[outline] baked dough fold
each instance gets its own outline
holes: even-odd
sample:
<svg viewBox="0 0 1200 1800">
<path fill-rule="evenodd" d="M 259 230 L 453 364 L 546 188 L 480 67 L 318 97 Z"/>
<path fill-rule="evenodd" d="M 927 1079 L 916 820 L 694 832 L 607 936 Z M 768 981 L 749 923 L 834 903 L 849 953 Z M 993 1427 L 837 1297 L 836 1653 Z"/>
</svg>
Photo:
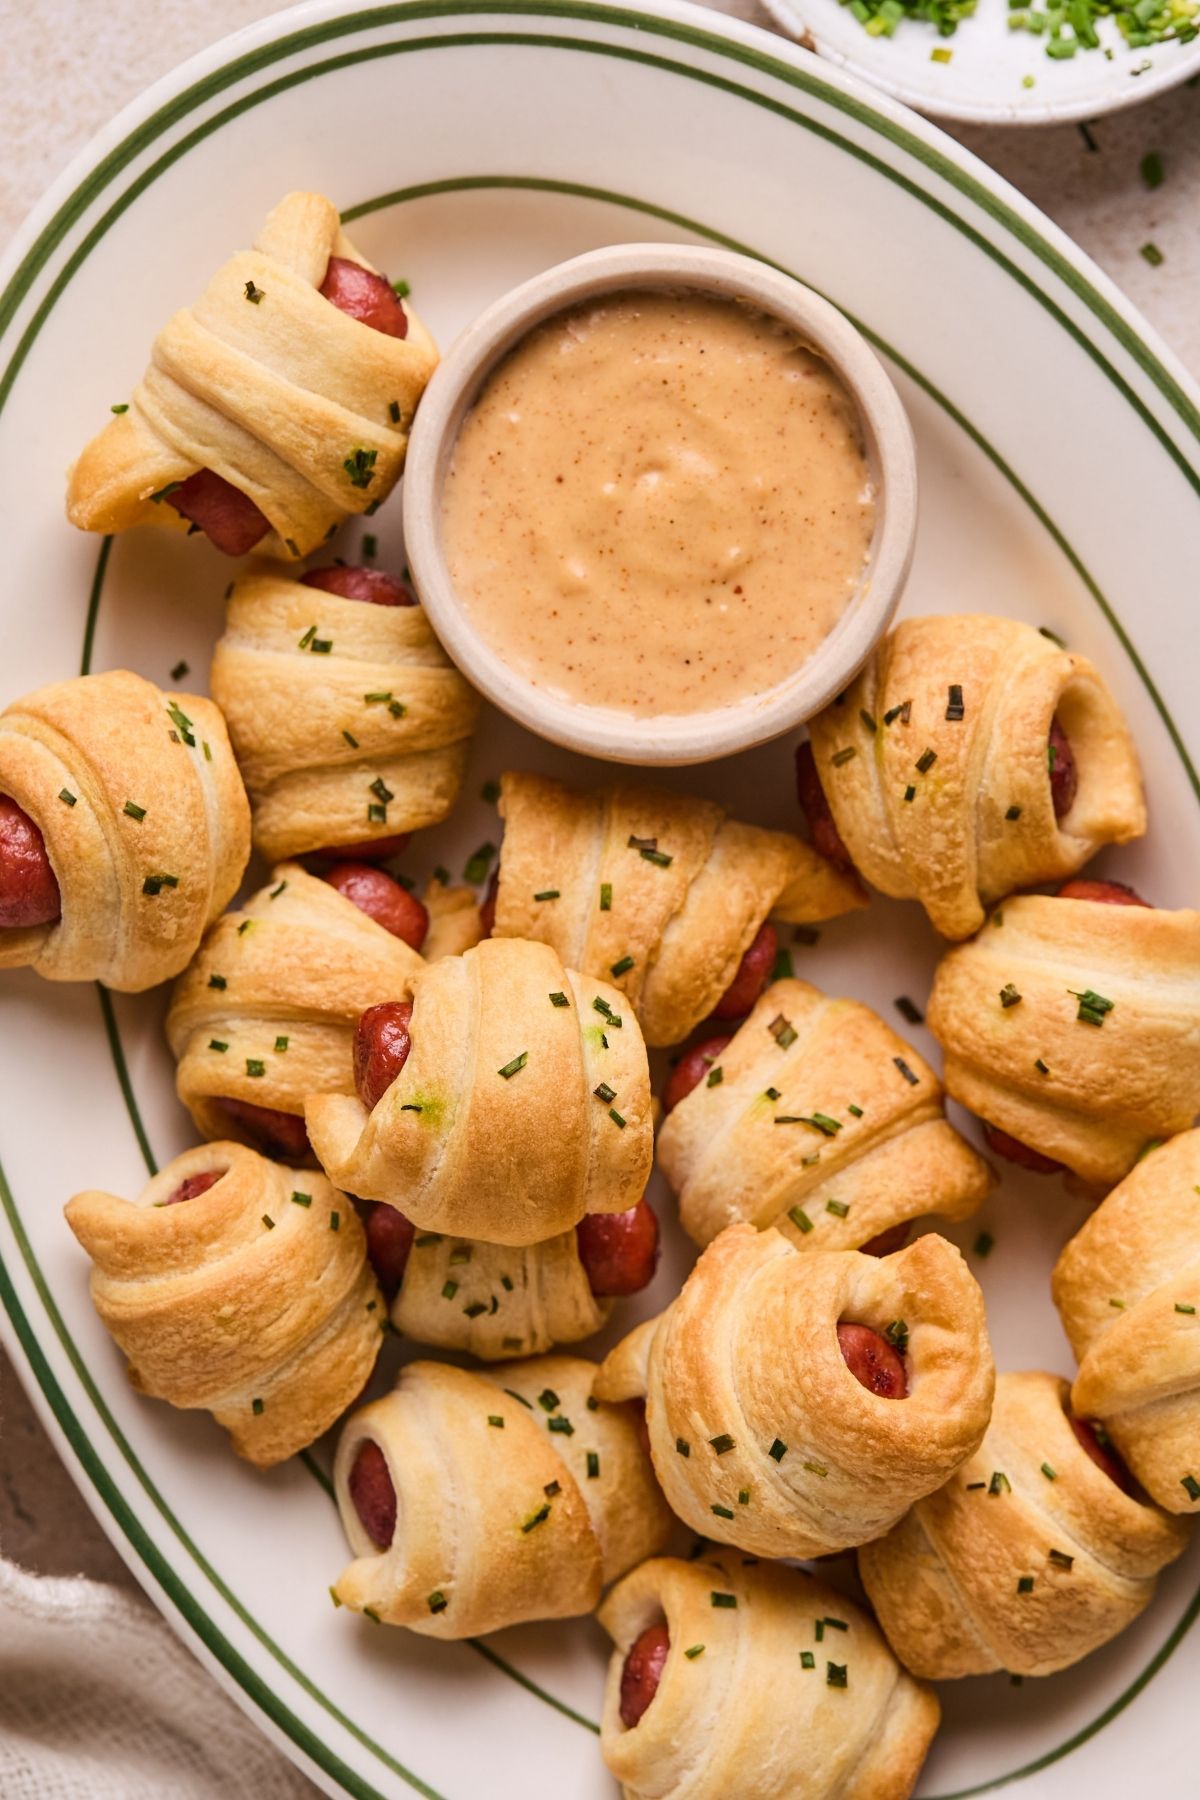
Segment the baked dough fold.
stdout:
<svg viewBox="0 0 1200 1800">
<path fill-rule="evenodd" d="M 518 1248 L 420 1231 L 413 1240 L 401 1285 L 391 1303 L 391 1320 L 403 1338 L 445 1350 L 466 1351 L 484 1361 L 544 1354 L 556 1345 L 576 1342 L 600 1330 L 612 1313 L 613 1300 L 594 1296 L 579 1254 L 575 1228 L 539 1243 Z"/>
<path fill-rule="evenodd" d="M 936 1489 L 975 1450 L 986 1428 L 995 1378 L 982 1297 L 956 1248 L 932 1233 L 883 1260 L 853 1252 L 798 1254 L 777 1231 L 731 1225 L 703 1253 L 676 1300 L 662 1315 L 637 1327 L 603 1362 L 594 1389 L 600 1399 L 645 1398 L 654 1467 L 670 1506 L 694 1530 L 759 1556 L 804 1558 L 844 1549 L 881 1535 L 921 1496 Z M 906 1343 L 909 1392 L 905 1399 L 882 1399 L 859 1383 L 842 1358 L 835 1327 L 841 1322 L 861 1324 Z"/>
<path fill-rule="evenodd" d="M 894 898 L 917 898 L 943 936 L 963 939 L 981 926 L 986 907 L 1017 888 L 1068 877 L 1103 845 L 1141 837 L 1147 825 L 1139 765 L 1128 728 L 1101 674 L 1090 662 L 1020 621 L 975 614 L 906 619 L 884 638 L 847 692 L 808 724 L 816 767 L 837 828 L 856 867 L 871 884 Z M 1056 717 L 1070 742 L 1079 779 L 1074 802 L 1061 821 L 1055 816 L 1047 765 L 1050 727 Z"/>
<path fill-rule="evenodd" d="M 703 1019 L 726 991 L 758 930 L 770 914 L 796 924 L 830 918 L 867 903 L 858 882 L 841 874 L 798 837 L 735 822 L 715 802 L 622 784 L 583 794 L 547 777 L 507 772 L 501 779 L 500 813 L 506 821 L 496 905 L 496 936 L 529 938 L 550 944 L 569 966 L 614 980 L 637 1016 L 650 1046 L 677 1043 Z"/>
<path fill-rule="evenodd" d="M 381 606 L 336 595 L 260 569 L 233 584 L 224 634 L 215 647 L 210 680 L 212 694 L 223 710 L 253 809 L 254 846 L 271 861 L 422 828 L 444 820 L 458 797 L 480 701 L 443 652 L 420 606 Z"/>
<path fill-rule="evenodd" d="M 353 1559 L 334 1586 L 335 1595 L 344 1605 L 429 1636 L 458 1640 L 524 1621 L 576 1616 L 593 1610 L 605 1585 L 664 1546 L 672 1524 L 639 1438 L 634 1407 L 588 1405 L 595 1364 L 573 1357 L 547 1357 L 475 1373 L 427 1360 L 406 1365 L 393 1392 L 353 1414 L 342 1432 L 333 1475 L 337 1500 Z M 381 1551 L 361 1524 L 350 1490 L 351 1471 L 365 1439 L 381 1450 L 397 1501 L 395 1536 Z"/>
<path fill-rule="evenodd" d="M 650 1090 L 645 1047 L 635 1019 L 615 988 L 564 967 L 552 948 L 515 939 L 488 939 L 463 955 L 416 970 L 407 986 L 412 998 L 411 1051 L 403 1069 L 370 1113 L 356 1096 L 311 1093 L 304 1109 L 310 1140 L 329 1177 L 355 1195 L 394 1204 L 422 1231 L 442 1231 L 504 1245 L 533 1244 L 573 1227 L 586 1212 L 620 1212 L 637 1205 L 649 1177 L 653 1152 Z"/>
<path fill-rule="evenodd" d="M 421 957 L 328 884 L 290 862 L 276 866 L 267 884 L 218 921 L 174 989 L 166 1023 L 167 1039 L 178 1062 L 176 1088 L 202 1136 L 239 1137 L 240 1125 L 218 1102 L 228 1099 L 303 1117 L 305 1095 L 316 1090 L 354 1095 L 353 1040 L 358 1018 L 367 1007 L 403 993 L 412 974 L 423 966 Z"/>
<path fill-rule="evenodd" d="M 880 1623 L 895 1652 L 914 1673 L 935 1680 L 1005 1670 L 1019 1675 L 1044 1676 L 1071 1665 L 1118 1634 L 1140 1614 L 1154 1594 L 1158 1570 L 1181 1554 L 1189 1539 L 1186 1526 L 1143 1500 L 1127 1495 L 1090 1457 L 1074 1435 L 1067 1413 L 1068 1382 L 1043 1371 L 999 1375 L 991 1424 L 979 1449 L 941 1490 L 921 1500 L 887 1536 L 859 1549 L 859 1571 Z"/>
<path fill-rule="evenodd" d="M 696 1563 L 661 1557 L 643 1564 L 618 1583 L 599 1608 L 599 1620 L 614 1641 L 604 1700 L 601 1746 L 606 1765 L 622 1785 L 624 1800 L 843 1800 L 909 1800 L 940 1719 L 939 1701 L 896 1663 L 879 1631 L 860 1608 L 807 1573 L 787 1566 L 748 1565 L 739 1555 L 712 1553 Z M 670 1649 L 657 1692 L 637 1725 L 627 1730 L 620 1718 L 621 1675 L 629 1649 L 647 1628 L 664 1621 L 670 1632 Z"/>
<path fill-rule="evenodd" d="M 1200 1130 L 1189 1130 L 1158 1147 L 1140 1161 L 1063 1249 L 1053 1274 L 1052 1293 L 1080 1367 L 1071 1396 L 1077 1413 L 1100 1421 L 1142 1487 L 1169 1512 L 1200 1514 Z"/>
<path fill-rule="evenodd" d="M 324 541 L 348 515 L 374 510 L 392 489 L 402 470 L 413 412 L 437 361 L 437 347 L 407 302 L 408 333 L 400 340 L 343 313 L 319 293 L 331 256 L 371 267 L 341 230 L 337 209 L 320 194 L 288 194 L 268 216 L 251 250 L 236 253 L 218 271 L 197 303 L 175 314 L 154 341 L 149 364 L 127 407 L 87 445 L 69 475 L 67 518 L 82 529 L 110 534 L 147 521 L 188 528 L 163 500 L 163 492 L 207 467 L 252 500 L 273 528 L 256 547 L 266 554 L 299 559 Z"/>
<path fill-rule="evenodd" d="M 176 975 L 194 954 L 206 927 L 228 902 L 242 879 L 250 851 L 249 808 L 221 715 L 209 700 L 188 694 L 168 695 L 137 674 L 122 670 L 78 677 L 42 688 L 10 704 L 0 716 L 0 790 L 24 810 L 40 830 L 61 893 L 62 917 L 55 923 L 0 930 L 0 968 L 31 966 L 48 980 L 97 980 L 121 992 L 141 992 Z"/>
<path fill-rule="evenodd" d="M 272 1466 L 313 1442 L 353 1403 L 373 1369 L 382 1338 L 383 1302 L 366 1257 L 365 1238 L 353 1204 L 316 1173 L 291 1171 L 232 1141 L 199 1146 L 178 1156 L 151 1180 L 135 1203 L 95 1189 L 76 1195 L 64 1209 L 67 1222 L 92 1261 L 91 1296 L 103 1323 L 129 1360 L 130 1381 L 139 1391 L 180 1408 L 207 1410 L 230 1433 L 236 1453 L 261 1467 Z M 183 1203 L 166 1203 L 185 1179 L 220 1170 L 217 1184 Z"/>
<path fill-rule="evenodd" d="M 967 1216 L 981 1203 L 992 1183 L 991 1170 L 944 1118 L 941 1085 L 928 1065 L 871 1010 L 852 1000 L 828 998 L 804 981 L 789 978 L 771 984 L 702 1082 L 669 1113 L 658 1134 L 658 1163 L 679 1198 L 681 1224 L 701 1246 L 737 1219 L 778 1228 L 799 1250 L 854 1250 L 884 1232 L 932 1211 L 954 1221 Z"/>
<path fill-rule="evenodd" d="M 945 1085 L 950 1094 L 982 1119 L 1071 1170 L 1086 1183 L 1109 1188 L 1126 1174 L 1148 1144 L 1190 1127 L 1200 1107 L 1200 914 L 1035 895 L 1010 899 L 974 940 L 947 953 L 939 966 L 926 1018 L 945 1053 Z"/>
</svg>

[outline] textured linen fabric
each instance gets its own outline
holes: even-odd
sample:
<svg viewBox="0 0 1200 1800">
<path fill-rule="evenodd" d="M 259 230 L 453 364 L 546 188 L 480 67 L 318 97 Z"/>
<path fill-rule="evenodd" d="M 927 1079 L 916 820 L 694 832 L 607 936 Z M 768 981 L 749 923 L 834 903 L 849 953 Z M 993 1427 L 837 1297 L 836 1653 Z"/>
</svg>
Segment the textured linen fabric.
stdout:
<svg viewBox="0 0 1200 1800">
<path fill-rule="evenodd" d="M 79 1577 L 36 1577 L 0 1559 L 0 1796 L 7 1800 L 249 1800 L 312 1800 L 317 1791 L 247 1720 L 146 1603 L 115 1588 Z"/>
</svg>

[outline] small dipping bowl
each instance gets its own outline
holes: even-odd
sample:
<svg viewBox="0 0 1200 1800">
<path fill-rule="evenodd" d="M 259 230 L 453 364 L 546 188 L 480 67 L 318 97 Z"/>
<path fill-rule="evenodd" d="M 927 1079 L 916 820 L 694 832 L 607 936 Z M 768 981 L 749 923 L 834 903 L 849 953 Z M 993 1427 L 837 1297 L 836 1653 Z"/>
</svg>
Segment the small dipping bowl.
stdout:
<svg viewBox="0 0 1200 1800">
<path fill-rule="evenodd" d="M 810 289 L 763 263 L 717 248 L 636 243 L 593 251 L 547 270 L 496 301 L 460 336 L 436 371 L 417 410 L 403 484 L 405 551 L 416 588 L 443 646 L 471 682 L 501 709 L 544 739 L 596 758 L 642 766 L 682 765 L 716 759 L 774 739 L 810 718 L 847 686 L 886 629 L 897 607 L 912 559 L 917 518 L 917 481 L 912 431 L 896 389 L 870 346 L 840 312 Z M 528 678 L 482 636 L 452 578 L 442 542 L 442 492 L 463 420 L 497 364 L 532 330 L 556 314 L 606 295 L 655 290 L 740 301 L 783 323 L 828 364 L 856 407 L 874 496 L 874 528 L 860 584 L 835 626 L 807 661 L 771 689 L 698 712 L 642 715 L 568 699 Z"/>
</svg>

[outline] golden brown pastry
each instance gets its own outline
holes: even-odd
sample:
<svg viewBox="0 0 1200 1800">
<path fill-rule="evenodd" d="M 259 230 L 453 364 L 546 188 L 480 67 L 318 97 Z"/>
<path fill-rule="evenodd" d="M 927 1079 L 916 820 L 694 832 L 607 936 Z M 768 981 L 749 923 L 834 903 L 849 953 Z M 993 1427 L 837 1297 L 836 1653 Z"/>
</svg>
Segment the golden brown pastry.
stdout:
<svg viewBox="0 0 1200 1800">
<path fill-rule="evenodd" d="M 364 1235 L 352 1203 L 318 1174 L 280 1167 L 234 1141 L 202 1145 L 178 1156 L 151 1180 L 135 1203 L 98 1190 L 77 1194 L 65 1208 L 66 1220 L 92 1261 L 91 1294 L 99 1316 L 129 1361 L 129 1379 L 139 1391 L 180 1408 L 208 1410 L 230 1434 L 237 1454 L 268 1468 L 315 1441 L 354 1400 L 372 1371 L 382 1337 L 383 1302 L 367 1260 Z"/>
<path fill-rule="evenodd" d="M 119 991 L 140 992 L 177 975 L 197 949 L 202 933 L 235 893 L 250 853 L 248 804 L 220 713 L 209 700 L 186 694 L 169 697 L 152 683 L 126 670 L 60 681 L 13 702 L 0 716 L 0 968 L 31 967 L 49 980 L 98 980 Z"/>
<path fill-rule="evenodd" d="M 658 1163 L 679 1198 L 681 1224 L 701 1246 L 737 1219 L 776 1227 L 801 1250 L 855 1250 L 887 1233 L 893 1249 L 912 1220 L 930 1211 L 955 1220 L 974 1212 L 992 1185 L 990 1168 L 944 1119 L 941 1085 L 927 1064 L 872 1011 L 852 1000 L 828 998 L 804 981 L 789 978 L 770 985 L 733 1038 L 699 1045 L 677 1067 L 667 1088 L 668 1115 L 658 1135 Z"/>
<path fill-rule="evenodd" d="M 396 1066 L 386 1036 L 377 1044 L 369 1018 L 360 1024 L 360 1096 L 311 1093 L 304 1109 L 310 1140 L 329 1178 L 361 1198 L 384 1201 L 402 1210 L 417 1228 L 509 1245 L 535 1244 L 568 1229 L 589 1212 L 622 1213 L 640 1201 L 652 1163 L 652 1119 L 646 1052 L 636 1020 L 614 988 L 564 967 L 551 948 L 514 939 L 490 939 L 461 956 L 415 970 L 401 994 L 404 1055 Z M 373 1070 L 384 1066 L 387 1080 L 376 1084 Z"/>
<path fill-rule="evenodd" d="M 1065 1668 L 1110 1640 L 1137 1617 L 1153 1597 L 1158 1570 L 1181 1554 L 1188 1541 L 1187 1527 L 1120 1485 L 1077 1436 L 1068 1409 L 1068 1382 L 1045 1372 L 1004 1373 L 997 1379 L 993 1420 L 978 1450 L 939 1491 L 919 1501 L 889 1535 L 859 1549 L 859 1571 L 882 1628 L 898 1657 L 917 1675 L 941 1680 L 1002 1670 L 1037 1677 Z"/>
<path fill-rule="evenodd" d="M 605 1695 L 601 1751 L 626 1800 L 832 1800 L 909 1800 L 940 1719 L 938 1699 L 899 1667 L 872 1621 L 858 1607 L 805 1572 L 784 1566 L 749 1564 L 738 1555 L 715 1553 L 696 1563 L 662 1557 L 643 1564 L 620 1582 L 600 1607 L 598 1617 L 614 1642 Z"/>
<path fill-rule="evenodd" d="M 948 953 L 939 965 L 927 1014 L 929 1027 L 944 1049 L 947 1092 L 998 1131 L 1053 1165 L 1064 1165 L 1086 1183 L 1110 1187 L 1125 1175 L 1148 1144 L 1190 1127 L 1200 1107 L 1200 913 L 1050 896 L 1021 896 L 1008 901 L 974 940 Z"/>
<path fill-rule="evenodd" d="M 348 515 L 373 511 L 390 493 L 402 469 L 414 410 L 437 361 L 437 348 L 409 304 L 402 303 L 341 230 L 336 207 L 320 194 L 292 192 L 269 214 L 251 250 L 236 253 L 219 269 L 199 301 L 174 315 L 155 340 L 148 367 L 123 410 L 88 444 L 69 475 L 67 518 L 85 530 L 113 533 L 144 522 L 193 524 L 231 555 L 251 550 L 299 559 L 325 540 Z"/>
<path fill-rule="evenodd" d="M 809 723 L 815 771 L 848 860 L 870 883 L 892 897 L 918 899 L 943 935 L 964 939 L 981 925 L 986 907 L 1015 889 L 1073 874 L 1104 844 L 1129 842 L 1147 829 L 1139 766 L 1128 728 L 1102 676 L 1090 662 L 1028 625 L 1009 619 L 964 615 L 907 619 L 885 637 L 848 691 Z M 802 796 L 820 810 L 801 759 Z M 832 849 L 813 818 L 815 840 Z"/>
<path fill-rule="evenodd" d="M 720 1016 L 743 1016 L 770 976 L 775 958 L 774 940 L 764 944 L 762 928 L 770 915 L 796 924 L 830 918 L 866 903 L 857 881 L 842 875 L 799 838 L 732 821 L 716 803 L 645 788 L 616 785 L 583 794 L 545 777 L 510 772 L 502 777 L 500 809 L 505 825 L 495 909 L 496 936 L 529 938 L 550 944 L 568 965 L 614 981 L 637 1016 L 650 1046 L 677 1043 L 728 996 L 734 1005 Z M 752 990 L 740 1008 L 730 991 L 749 952 L 753 959 Z"/>
<path fill-rule="evenodd" d="M 603 1362 L 594 1390 L 601 1400 L 645 1399 L 654 1467 L 671 1508 L 693 1529 L 758 1556 L 802 1558 L 837 1551 L 881 1535 L 921 1496 L 939 1487 L 979 1444 L 989 1417 L 994 1376 L 981 1293 L 956 1249 L 932 1233 L 882 1260 L 851 1251 L 799 1255 L 777 1231 L 731 1225 L 703 1253 L 675 1302 L 661 1316 L 636 1328 Z"/>
<path fill-rule="evenodd" d="M 458 1640 L 527 1620 L 572 1617 L 594 1609 L 603 1586 L 664 1546 L 672 1524 L 641 1444 L 635 1408 L 597 1405 L 589 1396 L 596 1365 L 561 1355 L 475 1373 L 426 1360 L 406 1365 L 393 1392 L 352 1415 L 342 1432 L 333 1475 L 342 1521 L 354 1558 L 334 1586 L 335 1599 L 378 1620 L 432 1636 Z"/>
<path fill-rule="evenodd" d="M 1170 1513 L 1200 1513 L 1200 1130 L 1189 1130 L 1145 1155 L 1066 1246 L 1053 1273 L 1053 1296 L 1080 1367 L 1071 1395 L 1077 1413 L 1100 1422 L 1142 1487 Z"/>
<path fill-rule="evenodd" d="M 174 990 L 165 1028 L 177 1062 L 177 1091 L 203 1137 L 235 1137 L 300 1162 L 309 1154 L 303 1116 L 305 1095 L 315 1090 L 354 1094 L 352 1050 L 356 1024 L 364 1009 L 399 992 L 422 963 L 421 957 L 329 884 L 290 862 L 276 866 L 266 885 L 216 923 Z"/>
<path fill-rule="evenodd" d="M 376 570 L 337 567 L 310 572 L 314 586 L 262 569 L 233 584 L 224 634 L 215 649 L 209 685 L 224 713 L 253 809 L 255 847 L 271 861 L 344 845 L 367 844 L 436 823 L 447 817 L 458 796 L 480 701 L 445 655 L 410 590 Z"/>
</svg>

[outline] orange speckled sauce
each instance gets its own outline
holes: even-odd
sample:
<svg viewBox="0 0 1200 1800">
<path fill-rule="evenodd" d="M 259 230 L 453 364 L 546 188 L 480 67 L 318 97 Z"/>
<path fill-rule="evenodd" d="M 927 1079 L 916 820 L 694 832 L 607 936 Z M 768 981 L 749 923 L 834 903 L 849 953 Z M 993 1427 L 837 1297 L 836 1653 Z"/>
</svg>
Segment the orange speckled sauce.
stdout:
<svg viewBox="0 0 1200 1800">
<path fill-rule="evenodd" d="M 837 376 L 789 327 L 737 302 L 690 293 L 629 291 L 556 315 L 528 335 L 494 370 L 462 425 L 442 497 L 445 554 L 457 587 L 484 639 L 525 677 L 562 697 L 642 716 L 699 712 L 769 690 L 805 663 L 833 628 L 862 582 L 874 521 L 874 500 L 855 406 Z"/>
</svg>

